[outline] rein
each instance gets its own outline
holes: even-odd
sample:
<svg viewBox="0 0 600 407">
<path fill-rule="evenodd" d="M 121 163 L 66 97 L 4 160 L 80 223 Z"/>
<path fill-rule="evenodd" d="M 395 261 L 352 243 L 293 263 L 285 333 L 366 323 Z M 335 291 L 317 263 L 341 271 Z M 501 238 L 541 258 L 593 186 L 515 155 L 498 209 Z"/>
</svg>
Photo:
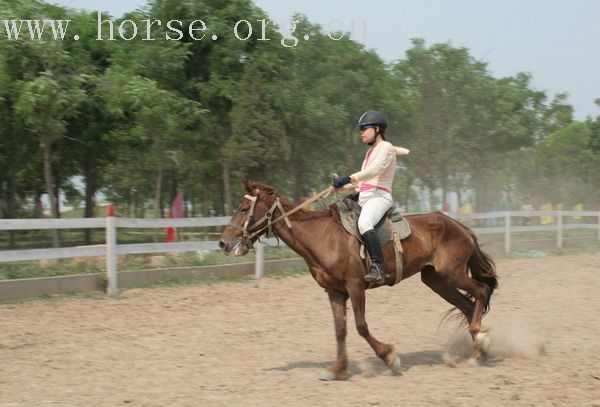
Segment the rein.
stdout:
<svg viewBox="0 0 600 407">
<path fill-rule="evenodd" d="M 318 200 L 321 201 L 333 192 L 334 188 L 331 186 L 308 199 L 301 204 L 286 212 L 277 196 L 276 199 L 271 207 L 262 218 L 255 222 L 249 227 L 248 226 L 254 214 L 255 207 L 258 196 L 254 196 L 247 194 L 243 196 L 250 201 L 250 208 L 242 227 L 231 224 L 230 225 L 242 231 L 243 236 L 243 240 L 251 246 L 252 244 L 252 239 L 260 235 L 266 228 L 268 235 L 272 233 L 272 225 L 280 220 L 284 220 L 288 228 L 292 230 L 292 225 L 288 217 L 296 212 Z M 282 215 L 273 220 L 273 214 L 278 208 Z M 248 230 L 256 227 L 266 221 L 267 224 L 252 232 Z"/>
</svg>

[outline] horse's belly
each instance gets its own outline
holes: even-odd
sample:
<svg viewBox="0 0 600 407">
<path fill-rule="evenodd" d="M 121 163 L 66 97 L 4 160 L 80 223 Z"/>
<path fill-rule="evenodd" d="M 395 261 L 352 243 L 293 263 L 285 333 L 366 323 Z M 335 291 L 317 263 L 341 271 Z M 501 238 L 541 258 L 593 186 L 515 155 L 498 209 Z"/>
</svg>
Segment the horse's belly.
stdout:
<svg viewBox="0 0 600 407">
<path fill-rule="evenodd" d="M 326 289 L 330 287 L 335 284 L 335 280 L 325 269 L 318 267 L 309 269 L 312 275 L 315 280 L 321 287 Z"/>
</svg>

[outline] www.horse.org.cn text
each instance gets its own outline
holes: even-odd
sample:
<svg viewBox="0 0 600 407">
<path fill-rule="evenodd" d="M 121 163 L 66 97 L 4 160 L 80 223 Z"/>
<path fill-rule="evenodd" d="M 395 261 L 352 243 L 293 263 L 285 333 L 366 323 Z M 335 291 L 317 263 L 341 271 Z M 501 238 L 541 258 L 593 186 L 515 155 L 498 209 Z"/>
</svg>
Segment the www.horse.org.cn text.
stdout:
<svg viewBox="0 0 600 407">
<path fill-rule="evenodd" d="M 103 17 L 102 12 L 97 11 L 97 35 L 95 39 L 99 41 L 114 41 L 118 40 L 131 41 L 135 39 L 140 39 L 144 41 L 154 41 L 158 40 L 177 41 L 184 39 L 198 41 L 217 41 L 221 38 L 228 37 L 243 41 L 254 39 L 260 41 L 278 40 L 283 47 L 292 48 L 297 46 L 302 40 L 310 41 L 310 34 L 297 32 L 298 20 L 288 20 L 280 22 L 269 19 L 260 19 L 256 20 L 240 19 L 222 32 L 216 32 L 209 29 L 209 23 L 202 19 L 187 20 L 188 24 L 179 19 L 164 21 L 149 18 L 136 21 L 130 19 L 118 20 Z M 69 39 L 80 40 L 80 35 L 71 33 L 67 34 L 71 20 L 66 19 L 52 20 L 43 19 L 37 20 L 26 20 L 13 19 L 9 20 L 0 20 L 4 26 L 7 40 L 62 40 Z M 350 38 L 354 40 L 365 40 L 367 35 L 365 22 L 361 20 L 351 20 L 347 22 L 340 20 L 333 20 L 322 27 L 321 33 L 330 39 L 336 41 L 346 38 Z"/>
</svg>

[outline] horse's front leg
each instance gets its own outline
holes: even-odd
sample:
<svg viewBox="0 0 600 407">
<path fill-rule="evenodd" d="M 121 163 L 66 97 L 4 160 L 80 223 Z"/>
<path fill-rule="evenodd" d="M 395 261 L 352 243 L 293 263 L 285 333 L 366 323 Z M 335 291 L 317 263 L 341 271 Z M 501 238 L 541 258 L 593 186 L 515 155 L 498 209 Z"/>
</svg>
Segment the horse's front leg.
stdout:
<svg viewBox="0 0 600 407">
<path fill-rule="evenodd" d="M 349 377 L 347 369 L 348 361 L 346 347 L 346 337 L 347 333 L 346 320 L 346 307 L 348 296 L 348 294 L 331 290 L 328 292 L 329 298 L 333 313 L 337 345 L 337 358 L 335 363 L 326 371 L 320 377 L 321 380 L 345 380 Z"/>
<path fill-rule="evenodd" d="M 370 345 L 377 356 L 383 360 L 386 365 L 391 369 L 394 374 L 399 374 L 401 369 L 401 363 L 400 359 L 395 352 L 393 346 L 379 341 L 370 334 L 365 317 L 365 305 L 366 301 L 364 284 L 361 280 L 356 286 L 350 289 L 349 292 L 352 303 L 356 326 L 359 333 Z"/>
</svg>

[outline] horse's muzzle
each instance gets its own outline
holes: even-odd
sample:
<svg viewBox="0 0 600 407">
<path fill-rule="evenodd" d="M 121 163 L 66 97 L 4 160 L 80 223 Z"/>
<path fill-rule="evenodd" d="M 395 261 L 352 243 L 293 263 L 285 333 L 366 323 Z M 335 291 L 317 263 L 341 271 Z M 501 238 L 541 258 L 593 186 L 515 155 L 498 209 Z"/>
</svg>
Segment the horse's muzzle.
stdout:
<svg viewBox="0 0 600 407">
<path fill-rule="evenodd" d="M 218 245 L 225 255 L 229 255 L 232 251 L 235 256 L 242 256 L 248 253 L 249 249 L 248 245 L 243 243 L 241 240 L 237 240 L 228 242 L 227 243 L 222 240 L 220 240 Z"/>
</svg>

